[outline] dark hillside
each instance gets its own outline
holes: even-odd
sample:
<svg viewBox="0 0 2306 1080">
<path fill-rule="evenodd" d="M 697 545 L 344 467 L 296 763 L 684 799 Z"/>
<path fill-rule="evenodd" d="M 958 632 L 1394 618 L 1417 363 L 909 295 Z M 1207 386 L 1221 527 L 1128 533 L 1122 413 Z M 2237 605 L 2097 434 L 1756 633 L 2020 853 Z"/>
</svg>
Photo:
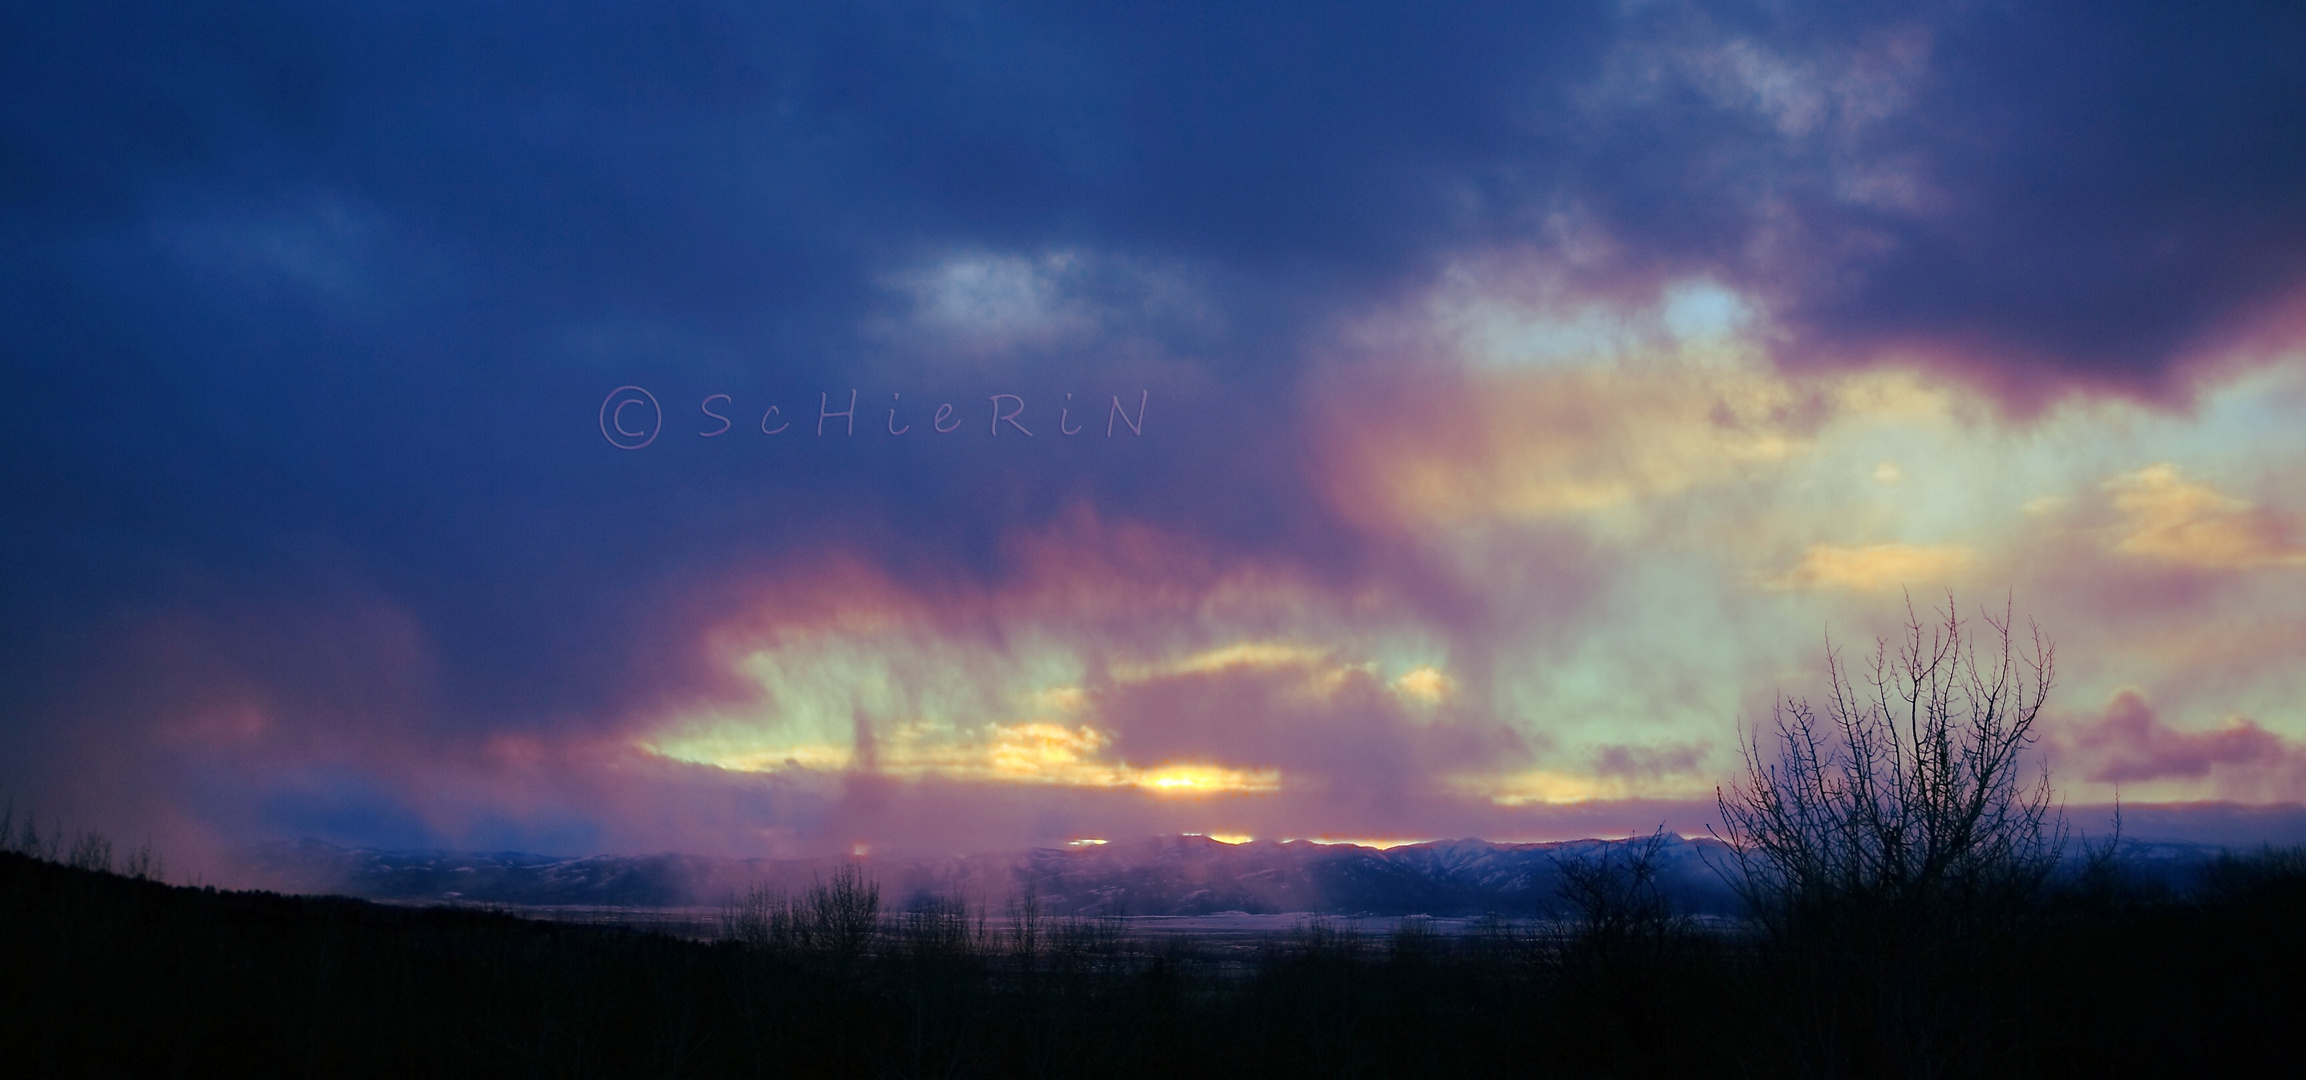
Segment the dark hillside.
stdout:
<svg viewBox="0 0 2306 1080">
<path fill-rule="evenodd" d="M 1907 1053 L 1914 1016 L 1868 1009 L 1866 993 L 1963 1017 L 1964 1076 L 2292 1076 L 2306 1046 L 2306 861 L 2293 851 L 2218 862 L 2188 894 L 2126 887 L 2116 874 L 2070 885 L 2013 932 L 1954 956 L 1919 955 L 1891 941 L 1777 955 L 1746 939 L 1694 932 L 1673 919 L 1594 922 L 1561 933 L 1501 923 L 1493 931 L 1446 939 L 1412 928 L 1380 938 L 1313 921 L 1246 957 L 1178 941 L 1125 942 L 1084 920 L 1045 919 L 1037 941 L 1021 941 L 959 909 L 886 912 L 861 953 L 684 941 L 626 930 L 531 921 L 502 914 L 175 887 L 0 853 L 0 1035 L 10 1076 L 1257 1076 L 1803 1076 L 1824 1031 L 1873 1065 L 1851 1075 L 1919 1075 L 1932 1065 Z"/>
</svg>

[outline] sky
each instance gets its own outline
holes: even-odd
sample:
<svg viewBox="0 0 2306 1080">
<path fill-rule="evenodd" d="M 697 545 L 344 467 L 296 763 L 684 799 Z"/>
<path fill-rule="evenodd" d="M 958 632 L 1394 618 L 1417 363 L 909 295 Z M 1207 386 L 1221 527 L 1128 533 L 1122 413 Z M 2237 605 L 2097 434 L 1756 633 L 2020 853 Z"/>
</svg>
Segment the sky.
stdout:
<svg viewBox="0 0 2306 1080">
<path fill-rule="evenodd" d="M 1702 827 L 1776 701 L 1823 695 L 1829 648 L 1862 670 L 1876 640 L 1950 603 L 1974 636 L 2005 612 L 2055 645 L 2055 681 L 2035 745 L 2066 803 L 2295 805 L 2306 797 L 2306 10 L 2291 5 L 1654 3 L 1554 4 L 5 4 L 0 19 L 0 791 L 18 807 L 197 857 L 262 839 L 543 852 L 960 853 L 1169 832 L 1277 839 L 1541 839 Z"/>
</svg>

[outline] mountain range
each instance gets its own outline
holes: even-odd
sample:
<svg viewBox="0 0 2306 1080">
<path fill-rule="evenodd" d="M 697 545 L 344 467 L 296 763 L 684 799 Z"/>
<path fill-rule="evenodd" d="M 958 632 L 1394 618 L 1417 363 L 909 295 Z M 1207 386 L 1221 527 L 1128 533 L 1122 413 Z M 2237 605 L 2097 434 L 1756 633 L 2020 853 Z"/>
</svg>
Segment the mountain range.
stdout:
<svg viewBox="0 0 2306 1080">
<path fill-rule="evenodd" d="M 1046 914 L 1200 916 L 1232 912 L 1463 916 L 1489 913 L 1525 917 L 1557 913 L 1565 861 L 1624 856 L 1628 841 L 1586 840 L 1549 843 L 1500 843 L 1463 839 L 1378 848 L 1306 841 L 1229 843 L 1185 834 L 1085 846 L 942 858 L 733 859 L 674 854 L 563 857 L 507 852 L 393 851 L 343 847 L 312 839 L 262 845 L 245 852 L 246 872 L 260 886 L 283 892 L 340 894 L 387 901 L 664 908 L 720 906 L 755 888 L 798 892 L 847 862 L 857 864 L 880 885 L 884 905 L 901 911 L 955 896 L 997 912 L 1028 891 Z M 1668 902 L 1687 914 L 1732 914 L 1737 900 L 1716 867 L 1728 868 L 1728 848 L 1710 838 L 1686 839 L 1667 834 L 1652 860 Z M 2128 842 L 2121 853 L 2132 874 L 2166 880 L 2182 879 L 2217 854 L 2218 848 L 2187 842 Z"/>
</svg>

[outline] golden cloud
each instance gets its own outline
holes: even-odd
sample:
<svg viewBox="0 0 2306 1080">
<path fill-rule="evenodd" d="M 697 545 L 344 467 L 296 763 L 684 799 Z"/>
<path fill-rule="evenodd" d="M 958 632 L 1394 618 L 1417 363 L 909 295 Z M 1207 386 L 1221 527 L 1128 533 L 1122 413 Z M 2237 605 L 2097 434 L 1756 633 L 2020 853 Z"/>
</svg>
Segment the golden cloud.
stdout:
<svg viewBox="0 0 2306 1080">
<path fill-rule="evenodd" d="M 2298 531 L 2295 519 L 2186 479 L 2175 464 L 2160 463 L 2109 479 L 2103 487 L 2112 494 L 2112 506 L 2126 517 L 2120 537 L 2111 545 L 2116 552 L 2207 570 L 2244 570 L 2271 567 L 2306 566 L 2306 549 L 2291 539 Z"/>
<path fill-rule="evenodd" d="M 1802 446 L 1818 405 L 1784 381 L 1734 370 L 1642 372 L 1608 369 L 1474 373 L 1448 391 L 1415 394 L 1404 409 L 1366 428 L 1344 419 L 1337 494 L 1351 512 L 1411 525 L 1534 519 L 1588 512 L 1730 478 L 1751 466 L 1785 460 Z"/>
<path fill-rule="evenodd" d="M 891 778 L 1139 790 L 1169 796 L 1274 792 L 1281 788 L 1281 769 L 1198 746 L 1127 755 L 1116 745 L 1119 729 L 1099 714 L 1099 698 L 1114 689 L 1170 681 L 1257 677 L 1269 691 L 1320 704 L 1375 669 L 1375 663 L 1337 660 L 1333 649 L 1285 637 L 1252 637 L 1182 648 L 1145 644 L 1088 645 L 1084 634 L 1120 609 L 1140 623 L 1148 614 L 1216 618 L 1232 613 L 1318 614 L 1303 585 L 1250 567 L 1220 574 L 1142 526 L 1111 526 L 1079 514 L 1050 535 L 1022 538 L 1015 546 L 1029 572 L 1007 588 L 930 595 L 907 590 L 857 564 L 836 561 L 828 571 L 763 583 L 760 607 L 707 633 L 705 645 L 734 676 L 759 687 L 752 700 L 685 711 L 650 721 L 633 744 L 656 757 L 739 772 L 817 774 L 861 773 Z M 1447 681 L 1433 671 L 1412 684 L 1438 694 Z"/>
<path fill-rule="evenodd" d="M 1177 660 L 1153 664 L 1116 665 L 1110 674 L 1119 681 L 1132 682 L 1163 676 L 1182 674 L 1205 674 L 1235 669 L 1275 669 L 1313 666 L 1325 659 L 1327 651 L 1300 644 L 1284 641 L 1244 641 L 1217 648 L 1200 651 Z"/>
<path fill-rule="evenodd" d="M 875 738 L 872 772 L 904 780 L 932 778 L 981 782 L 1107 788 L 1136 788 L 1160 795 L 1195 795 L 1274 792 L 1280 789 L 1279 771 L 1197 762 L 1176 762 L 1141 768 L 1106 760 L 1101 756 L 1112 737 L 1091 727 L 1031 722 L 988 725 L 974 732 L 954 732 L 933 724 L 907 724 Z M 770 745 L 739 730 L 727 730 L 642 742 L 641 749 L 660 757 L 739 772 L 846 771 L 859 763 L 854 748 L 823 744 Z"/>
<path fill-rule="evenodd" d="M 1364 524 L 1421 531 L 1472 524 L 1576 517 L 1715 486 L 1767 478 L 1816 449 L 1830 428 L 1854 420 L 1876 425 L 1933 427 L 1962 410 L 1959 392 L 1901 367 L 1798 376 L 1781 373 L 1751 342 L 1727 341 L 1713 344 L 1645 347 L 1538 367 L 1496 367 L 1474 362 L 1421 365 L 1416 376 L 1374 375 L 1324 395 L 1331 495 L 1341 511 Z M 1905 480 L 1903 467 L 1884 461 L 1872 474 L 1883 485 Z"/>
<path fill-rule="evenodd" d="M 1537 769 L 1501 775 L 1464 775 L 1451 778 L 1449 786 L 1455 793 L 1505 807 L 1571 804 L 1634 797 L 1659 798 L 1684 798 L 1704 796 L 1713 790 L 1703 777 L 1695 775 L 1647 779 L 1637 783 L 1633 778 L 1553 769 Z"/>
<path fill-rule="evenodd" d="M 1886 590 L 1914 583 L 1942 583 L 1965 575 L 1977 561 L 1974 550 L 1964 545 L 1918 545 L 1893 543 L 1850 547 L 1813 544 L 1799 563 L 1763 583 L 1774 590 L 1837 589 L 1856 591 Z"/>
<path fill-rule="evenodd" d="M 1414 700 L 1429 704 L 1439 703 L 1453 694 L 1455 689 L 1453 681 L 1445 674 L 1430 666 L 1421 666 L 1408 671 L 1393 681 L 1392 685 L 1402 694 Z"/>
</svg>

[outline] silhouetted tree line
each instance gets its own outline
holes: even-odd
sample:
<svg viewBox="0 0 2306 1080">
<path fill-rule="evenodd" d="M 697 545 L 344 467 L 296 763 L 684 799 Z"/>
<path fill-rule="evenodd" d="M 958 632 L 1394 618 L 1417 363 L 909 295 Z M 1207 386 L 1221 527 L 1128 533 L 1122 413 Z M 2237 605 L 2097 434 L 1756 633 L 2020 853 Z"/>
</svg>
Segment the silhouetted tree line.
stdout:
<svg viewBox="0 0 2306 1080">
<path fill-rule="evenodd" d="M 917 896 L 894 910 L 854 866 L 792 894 L 759 889 L 731 901 L 712 942 L 480 912 L 166 886 L 148 849 L 115 874 L 109 842 L 0 820 L 0 1072 L 17 1075 L 1137 1077 L 1784 1076 L 2292 1076 L 2306 1048 L 2306 848 L 2225 855 L 2187 888 L 2130 878 L 2111 839 L 2073 853 L 2046 781 L 2025 755 L 2053 677 L 2049 646 L 2015 640 L 2007 613 L 1976 635 L 1949 604 L 1942 620 L 1914 619 L 1854 677 L 1829 647 L 1830 698 L 1822 709 L 1788 699 L 1768 736 L 1748 740 L 1745 779 L 1720 794 L 1730 877 L 1753 917 L 1730 926 L 1677 913 L 1658 879 L 1662 835 L 1562 859 L 1559 920 L 1488 920 L 1465 933 L 1441 934 L 1414 918 L 1386 935 L 1320 917 L 1247 949 L 1178 937 L 1131 937 L 1120 919 L 1050 918 L 1029 891 L 994 914 L 960 897 Z"/>
</svg>

